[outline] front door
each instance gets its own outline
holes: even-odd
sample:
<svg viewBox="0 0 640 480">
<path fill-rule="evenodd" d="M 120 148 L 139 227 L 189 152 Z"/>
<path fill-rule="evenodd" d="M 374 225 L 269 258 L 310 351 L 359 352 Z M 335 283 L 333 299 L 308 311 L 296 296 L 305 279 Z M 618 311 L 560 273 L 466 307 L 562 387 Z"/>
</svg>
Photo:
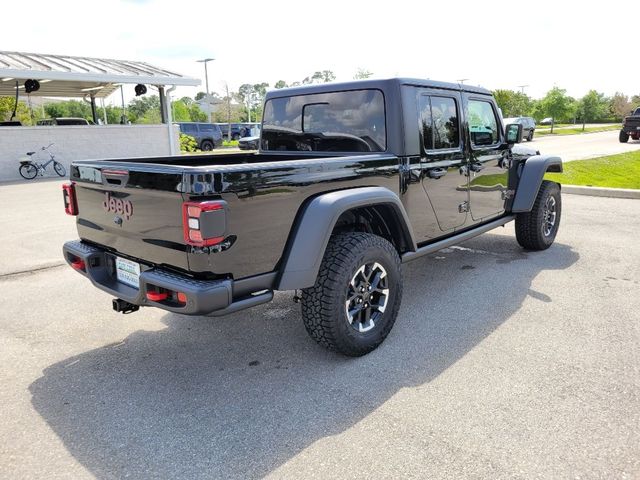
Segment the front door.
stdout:
<svg viewBox="0 0 640 480">
<path fill-rule="evenodd" d="M 493 103 L 484 99 L 475 97 L 468 97 L 466 103 L 466 117 L 469 125 L 470 143 L 470 155 L 468 168 L 470 205 L 471 216 L 474 222 L 483 221 L 504 213 L 505 199 L 505 194 L 508 184 L 508 163 L 503 161 L 507 152 L 503 147 L 503 135 L 496 108 Z"/>
<path fill-rule="evenodd" d="M 467 161 L 464 154 L 460 131 L 460 118 L 461 98 L 457 92 L 445 93 L 440 92 L 436 93 L 424 92 L 419 98 L 422 149 L 421 147 L 422 183 L 437 219 L 441 232 L 449 232 L 465 223 L 469 202 L 467 185 L 468 181 L 465 171 Z"/>
</svg>

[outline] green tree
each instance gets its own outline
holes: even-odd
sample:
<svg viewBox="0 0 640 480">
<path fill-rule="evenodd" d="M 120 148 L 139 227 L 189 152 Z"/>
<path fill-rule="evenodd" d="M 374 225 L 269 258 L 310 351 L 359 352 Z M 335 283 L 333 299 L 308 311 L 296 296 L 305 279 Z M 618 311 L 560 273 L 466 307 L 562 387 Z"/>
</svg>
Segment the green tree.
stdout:
<svg viewBox="0 0 640 480">
<path fill-rule="evenodd" d="M 579 100 L 577 111 L 579 114 L 583 124 L 583 132 L 585 129 L 586 122 L 600 120 L 606 117 L 609 101 L 603 94 L 598 92 L 595 90 L 590 90 L 586 95 Z"/>
<path fill-rule="evenodd" d="M 302 80 L 302 84 L 327 83 L 335 80 L 336 78 L 335 74 L 330 70 L 324 70 L 315 72 L 310 76 L 306 77 Z"/>
<path fill-rule="evenodd" d="M 177 100 L 172 102 L 172 117 L 173 121 L 178 122 L 187 122 L 192 121 L 189 112 L 189 108 L 181 100 Z"/>
<path fill-rule="evenodd" d="M 570 116 L 573 110 L 571 97 L 566 95 L 566 90 L 554 86 L 541 100 L 541 107 L 545 115 L 552 118 L 551 131 L 549 132 L 553 133 L 554 125 L 557 120 L 567 120 Z"/>
<path fill-rule="evenodd" d="M 284 80 L 280 80 L 275 83 L 274 88 L 279 89 L 285 88 L 288 86 L 286 82 Z"/>
<path fill-rule="evenodd" d="M 206 92 L 200 91 L 195 95 L 195 100 L 197 101 L 201 100 L 206 97 Z"/>
<path fill-rule="evenodd" d="M 149 123 L 150 118 L 156 118 L 156 116 L 152 114 L 147 115 L 148 112 L 153 110 L 157 111 L 157 118 L 160 119 L 160 100 L 158 95 L 144 95 L 146 96 L 137 97 L 131 100 L 127 106 L 127 113 L 129 120 L 133 123 Z"/>
<path fill-rule="evenodd" d="M 13 112 L 15 104 L 15 97 L 8 96 L 0 97 L 0 121 L 9 121 Z M 30 110 L 25 102 L 19 100 L 16 111 L 16 116 L 14 117 L 14 121 L 19 121 L 24 125 L 32 125 Z"/>
<path fill-rule="evenodd" d="M 207 113 L 203 112 L 197 103 L 193 102 L 187 107 L 188 109 L 190 121 L 197 122 L 203 122 L 207 121 Z"/>
<path fill-rule="evenodd" d="M 616 120 L 621 120 L 632 111 L 632 103 L 627 95 L 620 92 L 616 92 L 611 99 L 609 108 L 611 113 Z"/>
<path fill-rule="evenodd" d="M 500 89 L 493 92 L 495 100 L 502 111 L 503 117 L 531 116 L 533 107 L 531 98 L 524 93 L 506 89 Z"/>
<path fill-rule="evenodd" d="M 356 80 L 361 79 L 366 79 L 372 76 L 373 74 L 372 72 L 367 69 L 362 68 L 358 68 L 353 78 Z"/>
</svg>

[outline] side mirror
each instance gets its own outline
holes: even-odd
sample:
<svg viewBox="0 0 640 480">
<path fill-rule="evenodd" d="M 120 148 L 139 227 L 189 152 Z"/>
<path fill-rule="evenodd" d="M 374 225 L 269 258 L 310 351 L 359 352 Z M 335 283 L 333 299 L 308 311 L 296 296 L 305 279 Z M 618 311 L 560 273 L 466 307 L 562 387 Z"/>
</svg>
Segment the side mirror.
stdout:
<svg viewBox="0 0 640 480">
<path fill-rule="evenodd" d="M 522 124 L 508 124 L 505 128 L 506 143 L 511 144 L 520 143 L 522 140 Z"/>
</svg>

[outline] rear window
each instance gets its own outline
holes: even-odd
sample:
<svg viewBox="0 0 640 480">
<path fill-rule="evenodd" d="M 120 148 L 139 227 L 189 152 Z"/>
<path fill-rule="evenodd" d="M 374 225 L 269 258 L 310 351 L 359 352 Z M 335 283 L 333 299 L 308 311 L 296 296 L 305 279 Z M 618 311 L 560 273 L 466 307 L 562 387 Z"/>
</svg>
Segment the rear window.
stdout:
<svg viewBox="0 0 640 480">
<path fill-rule="evenodd" d="M 213 134 L 219 127 L 215 126 L 211 124 L 199 124 L 199 129 L 201 133 L 209 134 Z"/>
<path fill-rule="evenodd" d="M 188 134 L 197 134 L 198 130 L 196 124 L 180 124 L 180 129 L 183 133 Z"/>
<path fill-rule="evenodd" d="M 384 98 L 382 91 L 371 89 L 307 95 L 271 99 L 265 103 L 262 134 L 263 150 L 294 151 L 377 152 L 386 151 L 386 136 Z"/>
</svg>

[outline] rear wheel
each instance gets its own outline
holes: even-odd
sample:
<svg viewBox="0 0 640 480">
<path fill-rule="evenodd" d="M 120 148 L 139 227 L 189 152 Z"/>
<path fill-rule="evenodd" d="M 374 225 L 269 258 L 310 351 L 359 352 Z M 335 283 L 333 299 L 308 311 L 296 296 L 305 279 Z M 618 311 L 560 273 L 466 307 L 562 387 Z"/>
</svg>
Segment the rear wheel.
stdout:
<svg viewBox="0 0 640 480">
<path fill-rule="evenodd" d="M 372 234 L 351 232 L 332 236 L 327 248 L 314 286 L 302 290 L 302 316 L 307 331 L 312 338 L 322 346 L 349 356 L 362 356 L 375 349 L 387 336 L 394 324 L 401 301 L 403 284 L 400 259 L 393 245 L 383 238 Z"/>
<path fill-rule="evenodd" d="M 548 248 L 553 244 L 559 227 L 561 215 L 561 200 L 560 187 L 556 182 L 543 181 L 531 211 L 517 215 L 515 223 L 516 237 L 519 244 L 526 249 L 531 250 L 543 250 Z"/>
<path fill-rule="evenodd" d="M 57 174 L 61 177 L 65 177 L 66 175 L 66 170 L 64 166 L 60 163 L 58 162 L 54 162 L 54 169 Z"/>
<path fill-rule="evenodd" d="M 619 139 L 620 143 L 627 143 L 629 139 L 629 134 L 628 134 L 623 130 L 621 130 L 619 134 Z"/>
<path fill-rule="evenodd" d="M 527 140 L 528 142 L 529 140 L 529 142 L 533 140 L 534 135 L 534 131 L 532 130 L 531 129 L 528 135 Z"/>
<path fill-rule="evenodd" d="M 19 168 L 19 172 L 22 177 L 26 179 L 32 179 L 36 177 L 38 172 L 38 170 L 36 166 L 35 166 L 31 163 L 23 163 Z"/>
</svg>

